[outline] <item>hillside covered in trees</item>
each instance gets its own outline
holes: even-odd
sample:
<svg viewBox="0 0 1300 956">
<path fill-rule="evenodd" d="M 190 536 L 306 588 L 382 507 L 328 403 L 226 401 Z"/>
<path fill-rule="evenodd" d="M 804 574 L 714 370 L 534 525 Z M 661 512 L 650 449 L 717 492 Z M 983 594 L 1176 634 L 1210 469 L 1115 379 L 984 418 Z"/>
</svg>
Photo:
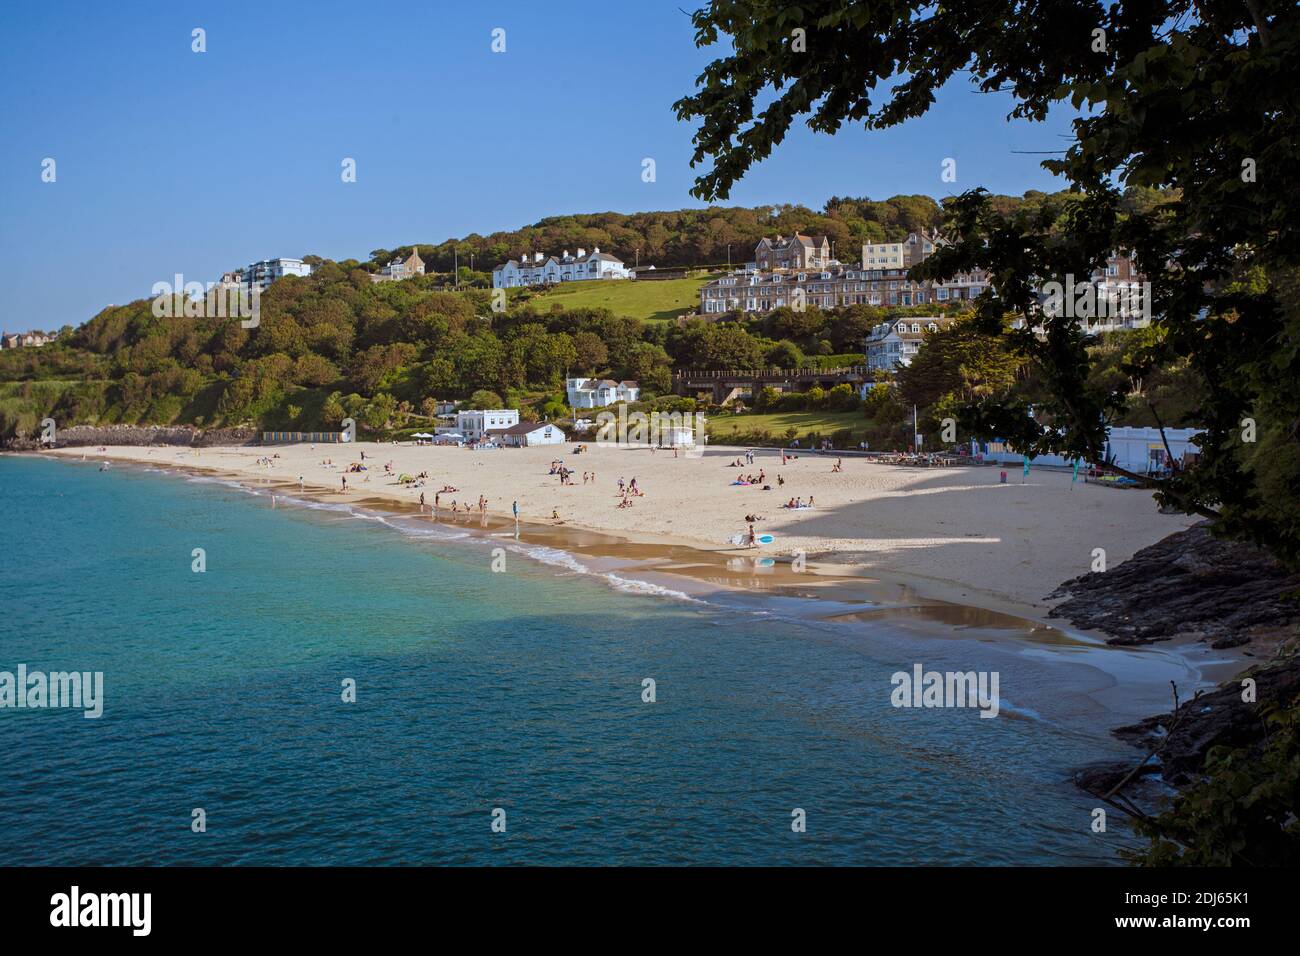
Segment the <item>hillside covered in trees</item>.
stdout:
<svg viewBox="0 0 1300 956">
<path fill-rule="evenodd" d="M 0 440 L 34 433 L 45 416 L 60 424 L 179 424 L 313 429 L 331 428 L 350 415 L 372 434 L 426 425 L 435 400 L 490 402 L 520 409 L 526 419 L 564 416 L 564 379 L 571 374 L 638 380 L 645 400 L 680 405 L 670 394 L 673 370 L 860 364 L 865 333 L 892 314 L 934 314 L 935 306 L 888 310 L 866 306 L 734 317 L 729 322 L 648 322 L 600 308 L 573 307 L 527 290 L 512 290 L 505 312 L 495 312 L 487 288 L 450 288 L 446 276 L 435 273 L 399 282 L 373 283 L 364 263 L 316 259 L 312 276 L 279 279 L 262 295 L 260 322 L 245 329 L 237 319 L 158 317 L 149 298 L 106 309 L 49 346 L 0 352 Z M 928 197 L 898 197 L 885 202 L 835 198 L 821 214 L 797 207 L 693 210 L 632 216 L 596 215 L 551 220 L 491 241 L 570 246 L 608 241 L 583 230 L 607 228 L 621 242 L 664 232 L 666 244 L 686 263 L 713 256 L 723 238 L 799 230 L 859 239 L 893 237 L 937 224 L 941 207 Z M 865 403 L 852 394 L 753 397 L 759 407 L 861 412 L 875 424 L 868 432 L 882 443 L 905 440 L 903 403 L 943 413 L 962 397 L 1015 387 L 1033 395 L 1033 375 L 1007 357 L 980 354 L 981 342 L 958 332 L 940 335 L 899 389 L 876 390 Z M 1143 390 L 1122 372 L 1122 349 L 1098 343 L 1114 352 L 1096 387 L 1138 394 Z M 1192 389 L 1182 388 L 1163 420 L 1174 425 L 1190 414 Z M 1048 197 L 1032 193 L 1014 202 L 1037 203 Z M 374 257 L 387 262 L 392 249 Z"/>
<path fill-rule="evenodd" d="M 929 195 L 910 195 L 875 201 L 865 198 L 831 197 L 819 212 L 800 205 L 701 208 L 626 214 L 610 212 L 549 217 L 517 230 L 445 239 L 439 242 L 422 241 L 371 251 L 369 261 L 355 263 L 373 270 L 417 246 L 428 268 L 449 274 L 456 265 L 468 269 L 472 255 L 476 271 L 488 273 L 495 265 L 527 253 L 599 248 L 624 260 L 657 267 L 723 265 L 728 262 L 741 263 L 751 260 L 754 247 L 763 236 L 798 233 L 828 236 L 843 261 L 856 261 L 852 247 L 867 242 L 902 240 L 911 232 L 937 229 L 943 221 L 943 206 Z M 1039 206 L 1052 195 L 1032 190 L 1021 197 L 999 196 L 993 200 L 1004 209 Z"/>
</svg>

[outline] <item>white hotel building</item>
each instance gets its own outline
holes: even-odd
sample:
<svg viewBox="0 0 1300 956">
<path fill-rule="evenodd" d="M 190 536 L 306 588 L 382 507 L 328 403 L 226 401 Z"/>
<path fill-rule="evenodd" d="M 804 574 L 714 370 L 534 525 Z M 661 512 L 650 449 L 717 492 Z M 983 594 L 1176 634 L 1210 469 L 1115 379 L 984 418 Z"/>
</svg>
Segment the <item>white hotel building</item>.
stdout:
<svg viewBox="0 0 1300 956">
<path fill-rule="evenodd" d="M 263 291 L 275 280 L 288 275 L 309 276 L 313 267 L 299 259 L 277 258 L 253 263 L 240 269 L 223 274 L 221 285 L 226 286 L 234 285 L 249 289 L 255 286 Z"/>
<path fill-rule="evenodd" d="M 456 430 L 468 441 L 477 441 L 485 437 L 489 431 L 503 430 L 519 424 L 519 411 L 512 409 L 488 409 L 486 410 L 467 410 L 458 412 L 456 416 Z"/>
<path fill-rule="evenodd" d="M 508 288 L 557 284 L 562 282 L 607 279 L 627 279 L 635 277 L 618 258 L 600 251 L 598 247 L 589 254 L 580 247 L 572 257 L 566 249 L 560 258 L 537 253 L 530 259 L 526 254 L 521 261 L 511 260 L 493 269 L 493 288 Z"/>
</svg>

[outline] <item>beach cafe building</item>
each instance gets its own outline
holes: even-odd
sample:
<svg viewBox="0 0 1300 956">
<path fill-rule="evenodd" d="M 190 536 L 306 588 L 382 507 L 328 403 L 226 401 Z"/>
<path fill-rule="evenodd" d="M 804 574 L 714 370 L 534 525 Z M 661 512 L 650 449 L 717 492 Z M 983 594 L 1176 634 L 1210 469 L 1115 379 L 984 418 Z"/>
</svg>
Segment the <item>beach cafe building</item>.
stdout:
<svg viewBox="0 0 1300 956">
<path fill-rule="evenodd" d="M 547 422 L 539 423 L 521 423 L 502 429 L 489 429 L 487 433 L 488 438 L 508 447 L 529 447 L 533 446 L 563 444 L 567 439 L 566 435 L 559 427 Z"/>
<path fill-rule="evenodd" d="M 509 428 L 519 423 L 519 411 L 514 409 L 488 409 L 484 410 L 466 410 L 458 412 L 456 416 L 455 431 L 463 435 L 467 441 L 477 441 L 483 438 L 489 431 Z"/>
<path fill-rule="evenodd" d="M 1105 450 L 1106 462 L 1139 474 L 1158 473 L 1167 470 L 1170 464 L 1169 452 L 1180 465 L 1185 465 L 1200 455 L 1200 448 L 1191 440 L 1201 429 L 1194 428 L 1165 429 L 1163 439 L 1160 429 L 1151 427 L 1112 427 L 1110 431 Z M 1169 447 L 1167 452 L 1165 445 L 1166 440 Z"/>
<path fill-rule="evenodd" d="M 1160 429 L 1152 427 L 1111 427 L 1104 451 L 1105 462 L 1097 464 L 1112 464 L 1127 471 L 1143 475 L 1156 474 L 1166 471 L 1170 466 L 1170 453 L 1179 466 L 1188 464 L 1199 455 L 1201 449 L 1190 439 L 1201 430 L 1196 428 L 1165 429 L 1163 439 Z M 982 456 L 984 461 L 1021 464 L 1023 456 L 1013 450 L 1004 442 L 996 440 L 984 442 L 972 440 L 971 454 Z M 1070 467 L 1074 462 L 1059 455 L 1043 455 L 1030 459 L 1031 466 L 1038 465 Z M 1166 452 L 1165 441 L 1170 446 Z"/>
</svg>

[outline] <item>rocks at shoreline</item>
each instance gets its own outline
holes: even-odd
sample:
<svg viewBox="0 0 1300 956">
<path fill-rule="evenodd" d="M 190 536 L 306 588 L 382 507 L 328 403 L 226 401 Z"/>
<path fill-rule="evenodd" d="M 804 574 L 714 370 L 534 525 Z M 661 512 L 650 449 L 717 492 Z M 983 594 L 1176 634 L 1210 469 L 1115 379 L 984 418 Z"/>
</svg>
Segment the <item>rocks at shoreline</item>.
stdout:
<svg viewBox="0 0 1300 956">
<path fill-rule="evenodd" d="M 1300 588 L 1300 574 L 1292 573 L 1263 550 L 1248 543 L 1215 539 L 1204 521 L 1184 531 L 1172 534 L 1109 571 L 1086 574 L 1063 583 L 1047 599 L 1068 598 L 1053 610 L 1051 617 L 1065 619 L 1078 628 L 1103 631 L 1112 645 L 1143 645 L 1191 634 L 1219 649 L 1250 643 L 1253 637 L 1293 626 L 1300 621 L 1300 603 L 1286 596 Z"/>
<path fill-rule="evenodd" d="M 201 429 L 194 426 L 167 426 L 113 425 L 93 426 L 79 425 L 57 430 L 55 447 L 110 446 L 152 446 L 161 445 L 193 447 L 246 444 L 256 439 L 258 433 L 250 428 Z M 38 437 L 16 437 L 7 442 L 6 449 L 14 451 L 31 451 L 50 446 L 42 444 Z"/>
<path fill-rule="evenodd" d="M 1251 670 L 1213 691 L 1182 702 L 1176 711 L 1152 717 L 1111 731 L 1117 738 L 1146 749 L 1153 749 L 1163 741 L 1160 762 L 1165 781 L 1180 787 L 1192 783 L 1202 768 L 1205 755 L 1212 747 L 1220 745 L 1250 749 L 1262 746 L 1266 732 L 1261 717 L 1262 710 L 1270 704 L 1289 705 L 1300 693 L 1300 658 L 1290 657 Z M 1255 681 L 1256 702 L 1244 702 L 1242 681 L 1248 677 Z M 1171 735 L 1168 729 L 1176 718 L 1180 721 Z"/>
<path fill-rule="evenodd" d="M 1135 779 L 1159 773 L 1164 783 L 1181 789 L 1195 782 L 1202 772 L 1206 755 L 1212 747 L 1223 746 L 1258 751 L 1266 742 L 1266 730 L 1260 716 L 1264 708 L 1272 704 L 1290 705 L 1300 694 L 1300 657 L 1288 657 L 1269 664 L 1257 666 L 1215 690 L 1180 702 L 1177 710 L 1144 719 L 1136 723 L 1111 730 L 1114 736 L 1147 752 L 1159 750 L 1158 756 L 1144 765 Z M 1076 769 L 1072 776 L 1077 787 L 1095 795 L 1105 794 L 1128 774 L 1134 763 L 1101 762 Z M 1242 681 L 1248 677 L 1255 681 L 1256 701 L 1244 702 Z"/>
<path fill-rule="evenodd" d="M 1064 583 L 1047 598 L 1067 597 L 1051 614 L 1078 627 L 1102 631 L 1113 645 L 1143 645 L 1191 635 L 1219 649 L 1254 643 L 1257 649 L 1282 644 L 1300 624 L 1300 578 L 1261 549 L 1247 543 L 1215 539 L 1205 521 L 1140 551 L 1112 570 L 1080 576 Z M 1184 789 L 1200 777 L 1208 751 L 1218 745 L 1257 751 L 1267 739 L 1260 708 L 1274 702 L 1288 707 L 1300 694 L 1300 657 L 1290 656 L 1256 666 L 1208 693 L 1182 701 L 1175 710 L 1111 730 L 1113 735 L 1146 753 L 1158 751 L 1130 781 L 1129 794 L 1144 803 L 1154 795 L 1142 779 L 1159 775 L 1163 784 Z M 1135 767 L 1135 762 L 1104 762 L 1080 767 L 1071 775 L 1076 786 L 1092 795 L 1105 795 Z M 1244 701 L 1242 680 L 1249 677 L 1256 682 L 1257 701 Z"/>
</svg>

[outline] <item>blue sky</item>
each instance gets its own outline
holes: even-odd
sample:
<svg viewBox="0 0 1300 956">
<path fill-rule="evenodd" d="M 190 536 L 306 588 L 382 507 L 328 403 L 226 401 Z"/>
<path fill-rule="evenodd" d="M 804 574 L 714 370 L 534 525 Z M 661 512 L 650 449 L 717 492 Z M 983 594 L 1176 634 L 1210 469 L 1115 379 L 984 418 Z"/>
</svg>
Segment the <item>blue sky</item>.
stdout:
<svg viewBox="0 0 1300 956">
<path fill-rule="evenodd" d="M 695 49 L 687 16 L 701 0 L 644 0 L 594 5 L 580 2 L 371 4 L 314 2 L 49 3 L 10 5 L 0 59 L 0 254 L 9 278 L 0 324 L 7 331 L 78 325 L 106 305 L 146 296 L 153 284 L 182 272 L 188 281 L 217 279 L 222 271 L 262 258 L 305 255 L 366 258 L 372 249 L 523 226 L 545 216 L 584 212 L 669 209 L 703 205 L 689 195 L 692 126 L 676 122 L 670 104 L 690 90 L 711 53 Z M 874 133 L 847 127 L 831 138 L 799 128 L 731 193 L 729 204 L 801 203 L 818 209 L 829 196 L 946 195 L 979 185 L 1004 193 L 1060 188 L 1024 150 L 1061 148 L 1066 117 L 1044 124 L 1006 123 L 1010 100 L 953 84 L 927 116 L 900 129 Z M 958 183 L 940 182 L 940 162 L 957 159 Z M 191 52 L 191 30 L 206 29 L 207 53 Z M 357 182 L 340 181 L 343 158 L 356 159 Z M 506 30 L 506 53 L 491 52 L 491 30 Z M 42 160 L 56 159 L 57 182 L 41 182 Z M 641 181 L 642 158 L 656 160 L 657 182 Z"/>
</svg>

